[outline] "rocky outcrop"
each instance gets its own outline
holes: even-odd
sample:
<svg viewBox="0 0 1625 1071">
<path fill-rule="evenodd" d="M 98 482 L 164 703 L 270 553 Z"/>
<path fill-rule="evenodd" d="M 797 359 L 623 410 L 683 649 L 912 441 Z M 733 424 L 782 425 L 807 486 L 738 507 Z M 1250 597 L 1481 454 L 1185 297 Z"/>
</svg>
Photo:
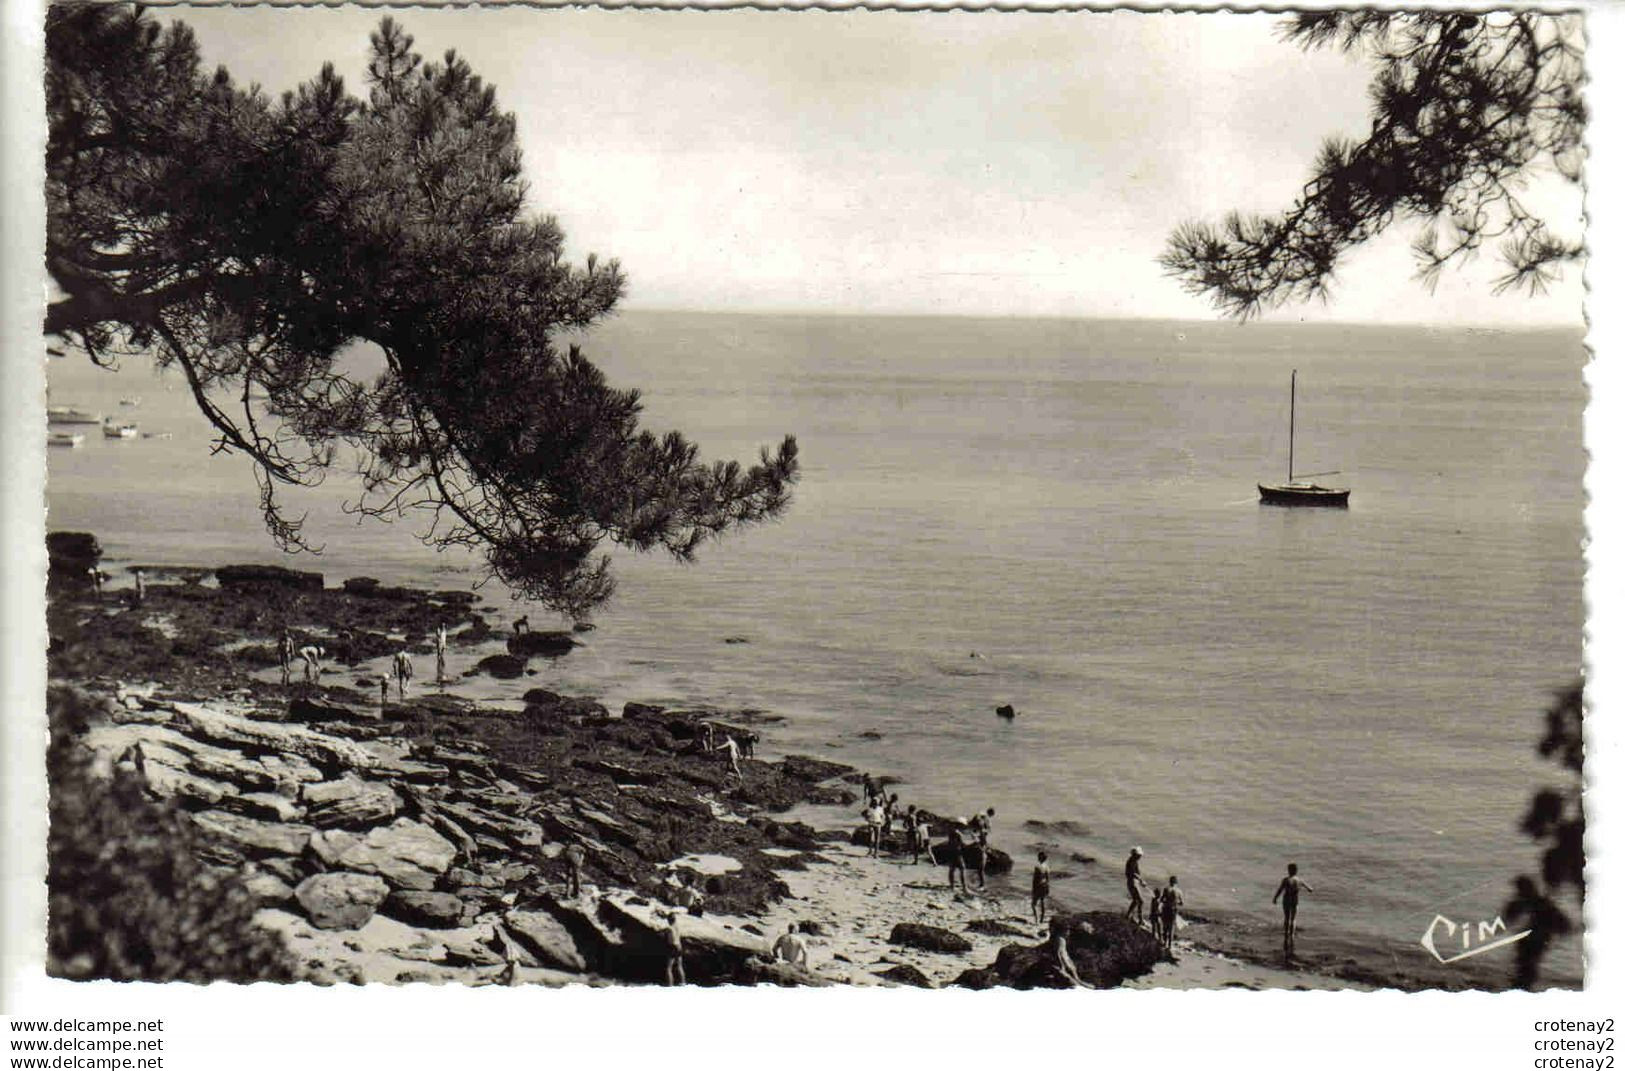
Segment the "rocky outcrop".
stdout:
<svg viewBox="0 0 1625 1071">
<path fill-rule="evenodd" d="M 876 976 L 900 985 L 931 989 L 935 987 L 928 977 L 916 967 L 909 964 L 900 964 L 889 969 L 877 972 Z"/>
<path fill-rule="evenodd" d="M 538 657 L 555 658 L 568 654 L 578 644 L 569 632 L 549 631 L 528 631 L 511 635 L 507 641 L 507 649 L 510 654 L 520 658 Z"/>
<path fill-rule="evenodd" d="M 1148 972 L 1161 956 L 1160 947 L 1149 933 L 1113 912 L 1093 912 L 1077 915 L 1058 915 L 1051 921 L 1065 932 L 1068 953 L 1085 984 L 1097 988 L 1109 988 Z M 1002 947 L 992 966 L 965 971 L 953 984 L 967 988 L 1072 988 L 1075 984 L 1063 974 L 1047 942 L 1036 944 L 1010 944 Z"/>
</svg>

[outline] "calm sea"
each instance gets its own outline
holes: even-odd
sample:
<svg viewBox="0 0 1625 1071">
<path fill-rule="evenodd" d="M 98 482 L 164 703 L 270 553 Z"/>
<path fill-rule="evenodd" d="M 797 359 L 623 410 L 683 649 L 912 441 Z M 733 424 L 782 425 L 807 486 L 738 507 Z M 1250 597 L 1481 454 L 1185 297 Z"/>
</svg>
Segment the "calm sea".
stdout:
<svg viewBox="0 0 1625 1071">
<path fill-rule="evenodd" d="M 1193 911 L 1266 933 L 1274 884 L 1291 858 L 1316 889 L 1304 908 L 1302 944 L 1400 969 L 1423 962 L 1418 940 L 1437 912 L 1458 920 L 1492 919 L 1537 853 L 1516 826 L 1533 788 L 1559 777 L 1532 749 L 1553 691 L 1579 677 L 1582 633 L 1582 348 L 1580 332 L 1034 320 L 627 313 L 588 336 L 586 350 L 618 383 L 643 388 L 649 425 L 687 431 L 711 457 L 748 457 L 787 431 L 800 437 L 806 474 L 786 519 L 712 546 L 695 567 L 617 554 L 621 591 L 580 650 L 528 681 L 605 696 L 764 708 L 788 719 L 771 731 L 772 750 L 816 753 L 901 777 L 903 799 L 960 814 L 995 805 L 997 838 L 1027 869 L 1033 844 L 1058 846 L 1057 898 L 1078 906 L 1118 901 L 1127 847 L 1143 845 L 1151 877 L 1177 871 Z M 95 530 L 115 562 L 274 561 L 241 459 L 206 456 L 205 432 L 180 383 L 133 362 L 112 376 L 74 359 L 51 362 L 52 401 L 123 413 L 174 438 L 104 441 L 50 453 L 50 528 Z M 423 549 L 409 523 L 357 525 L 336 509 L 357 488 L 338 476 L 315 492 L 289 498 L 326 552 L 286 564 L 400 582 L 467 587 L 478 573 L 470 559 Z M 1348 511 L 1261 508 L 1254 483 L 1286 476 L 1289 374 L 1299 369 L 1297 467 L 1354 488 Z M 1485 980 L 1507 971 L 1504 949 L 1453 968 Z M 1553 957 L 1553 977 L 1579 978 L 1578 945 Z M 1021 711 L 1011 724 L 992 714 L 1004 702 Z"/>
</svg>

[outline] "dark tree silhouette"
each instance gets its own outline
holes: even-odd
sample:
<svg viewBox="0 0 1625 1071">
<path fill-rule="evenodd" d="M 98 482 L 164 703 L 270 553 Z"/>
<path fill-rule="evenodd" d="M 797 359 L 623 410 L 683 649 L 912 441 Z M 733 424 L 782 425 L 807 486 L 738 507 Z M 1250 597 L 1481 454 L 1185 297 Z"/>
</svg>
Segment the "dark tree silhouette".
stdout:
<svg viewBox="0 0 1625 1071">
<path fill-rule="evenodd" d="M 1431 287 L 1445 265 L 1472 256 L 1487 243 L 1498 242 L 1506 267 L 1495 288 L 1543 291 L 1563 265 L 1584 255 L 1581 241 L 1556 234 L 1518 198 L 1529 177 L 1549 172 L 1578 185 L 1583 165 L 1583 28 L 1578 16 L 1522 12 L 1374 11 L 1304 12 L 1282 24 L 1283 38 L 1309 48 L 1331 46 L 1368 53 L 1374 61 L 1372 130 L 1362 141 L 1327 140 L 1296 203 L 1280 216 L 1231 214 L 1220 224 L 1186 222 L 1174 230 L 1159 262 L 1191 292 L 1208 297 L 1220 312 L 1243 319 L 1287 302 L 1328 296 L 1339 258 L 1401 219 L 1424 224 L 1413 246 L 1421 279 Z"/>
<path fill-rule="evenodd" d="M 559 349 L 559 332 L 587 328 L 612 310 L 626 287 L 619 265 L 589 256 L 581 268 L 564 262 L 562 231 L 554 218 L 528 216 L 515 119 L 455 52 L 425 63 L 399 25 L 386 17 L 372 38 L 366 101 L 350 97 L 331 66 L 274 102 L 257 88 L 239 89 L 223 69 L 205 76 L 191 31 L 124 6 L 59 5 L 47 14 L 47 266 L 62 295 L 48 307 L 46 329 L 81 343 L 99 364 L 138 349 L 181 371 L 223 449 L 252 458 L 268 528 L 283 548 L 305 549 L 300 520 L 283 516 L 274 494 L 279 485 L 318 483 L 334 465 L 355 461 L 365 492 L 349 509 L 375 517 L 421 516 L 427 543 L 482 550 L 491 573 L 520 594 L 579 617 L 609 597 L 608 558 L 594 555 L 604 541 L 690 560 L 703 542 L 732 528 L 781 515 L 799 471 L 795 439 L 788 437 L 749 469 L 731 461 L 705 465 L 682 435 L 640 430 L 638 393 L 613 388 L 575 346 Z M 343 354 L 356 341 L 375 344 L 387 362 L 382 376 L 361 376 Z"/>
<path fill-rule="evenodd" d="M 1528 989 L 1538 982 L 1540 963 L 1554 940 L 1573 931 L 1575 920 L 1563 907 L 1571 899 L 1576 916 L 1583 911 L 1585 880 L 1583 785 L 1583 693 L 1580 684 L 1563 691 L 1546 714 L 1546 732 L 1538 746 L 1539 753 L 1558 762 L 1572 777 L 1563 788 L 1542 788 L 1535 793 L 1520 828 L 1545 848 L 1538 877 L 1520 876 L 1514 881 L 1515 892 L 1503 911 L 1514 925 L 1528 924 L 1532 934 L 1517 944 L 1513 984 Z"/>
</svg>

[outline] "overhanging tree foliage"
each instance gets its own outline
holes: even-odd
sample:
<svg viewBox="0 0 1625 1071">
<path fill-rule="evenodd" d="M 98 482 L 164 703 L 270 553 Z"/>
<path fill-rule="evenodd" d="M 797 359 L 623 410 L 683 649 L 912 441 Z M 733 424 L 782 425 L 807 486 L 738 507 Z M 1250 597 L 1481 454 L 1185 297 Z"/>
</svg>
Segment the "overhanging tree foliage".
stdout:
<svg viewBox="0 0 1625 1071">
<path fill-rule="evenodd" d="M 1571 896 L 1577 913 L 1584 907 L 1585 827 L 1582 774 L 1584 753 L 1582 688 L 1577 685 L 1562 692 L 1546 715 L 1546 731 L 1538 747 L 1540 755 L 1556 760 L 1569 775 L 1568 783 L 1559 788 L 1547 787 L 1536 792 L 1523 819 L 1521 829 L 1545 848 L 1538 877 L 1520 875 L 1514 882 L 1515 893 L 1504 909 L 1513 926 L 1528 925 L 1531 934 L 1517 944 L 1514 984 L 1528 989 L 1538 981 L 1540 964 L 1552 941 L 1571 932 L 1575 921 L 1564 908 L 1564 901 Z"/>
<path fill-rule="evenodd" d="M 63 5 L 47 15 L 47 267 L 62 293 L 48 308 L 46 330 L 76 340 L 103 365 L 136 348 L 181 371 L 223 448 L 252 458 L 268 528 L 282 547 L 303 548 L 300 523 L 278 509 L 277 486 L 318 483 L 347 447 L 359 461 L 365 494 L 349 508 L 379 518 L 422 513 L 427 543 L 480 549 L 492 574 L 524 596 L 581 616 L 613 591 L 603 541 L 690 559 L 709 537 L 781 514 L 799 472 L 791 436 L 749 468 L 730 461 L 705 465 L 682 435 L 641 431 L 638 393 L 613 388 L 575 346 L 560 350 L 558 333 L 589 326 L 613 310 L 626 285 L 616 261 L 568 265 L 556 219 L 527 215 L 515 119 L 455 52 L 426 63 L 397 23 L 386 17 L 372 38 L 366 101 L 349 96 L 332 67 L 277 100 L 202 70 L 196 40 L 184 23 L 161 26 L 137 8 Z M 361 340 L 382 350 L 387 370 L 371 379 L 347 370 L 342 351 Z"/>
<path fill-rule="evenodd" d="M 1487 243 L 1496 242 L 1507 267 L 1496 288 L 1543 291 L 1563 265 L 1584 255 L 1582 241 L 1555 233 L 1518 196 L 1529 178 L 1548 173 L 1578 185 L 1583 166 L 1583 28 L 1577 16 L 1518 12 L 1490 13 L 1356 10 L 1304 12 L 1283 24 L 1283 37 L 1305 47 L 1333 46 L 1370 53 L 1375 62 L 1372 130 L 1363 140 L 1328 139 L 1295 205 L 1276 217 L 1232 213 L 1220 223 L 1186 222 L 1172 233 L 1160 262 L 1189 292 L 1208 297 L 1223 314 L 1244 318 L 1287 302 L 1327 296 L 1340 258 L 1399 219 L 1423 222 L 1413 246 L 1421 278 L 1431 286 L 1445 265 L 1472 256 Z"/>
</svg>

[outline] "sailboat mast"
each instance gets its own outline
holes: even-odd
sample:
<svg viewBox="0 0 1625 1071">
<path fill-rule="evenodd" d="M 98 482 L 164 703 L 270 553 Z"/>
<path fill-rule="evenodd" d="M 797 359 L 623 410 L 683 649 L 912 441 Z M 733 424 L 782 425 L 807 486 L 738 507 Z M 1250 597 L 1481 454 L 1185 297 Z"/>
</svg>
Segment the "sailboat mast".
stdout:
<svg viewBox="0 0 1625 1071">
<path fill-rule="evenodd" d="M 1289 459 L 1288 484 L 1292 483 L 1293 479 L 1294 461 L 1295 428 L 1295 393 L 1296 369 L 1292 371 L 1289 417 Z"/>
</svg>

